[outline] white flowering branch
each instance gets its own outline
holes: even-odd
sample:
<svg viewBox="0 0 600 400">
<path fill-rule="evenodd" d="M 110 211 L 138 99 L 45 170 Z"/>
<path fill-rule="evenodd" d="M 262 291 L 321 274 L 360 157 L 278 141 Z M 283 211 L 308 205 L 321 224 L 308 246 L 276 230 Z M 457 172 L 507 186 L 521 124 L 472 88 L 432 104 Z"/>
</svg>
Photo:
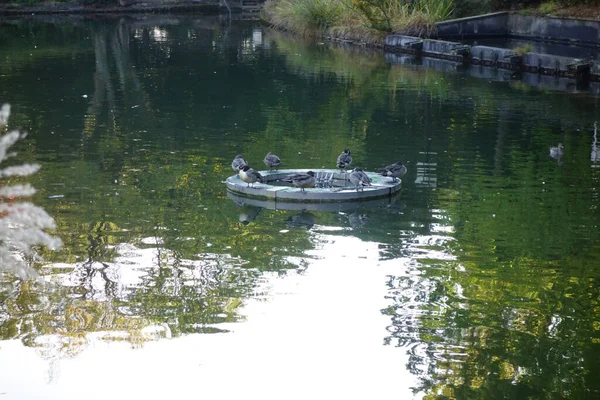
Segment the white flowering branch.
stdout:
<svg viewBox="0 0 600 400">
<path fill-rule="evenodd" d="M 29 202 L 18 201 L 22 198 L 32 196 L 36 191 L 30 184 L 0 185 L 0 274 L 8 272 L 22 279 L 28 279 L 37 276 L 36 272 L 29 264 L 28 260 L 37 261 L 41 260 L 36 251 L 36 247 L 41 245 L 51 249 L 58 249 L 62 244 L 61 240 L 45 232 L 46 229 L 55 229 L 55 221 L 42 208 Z M 9 148 L 27 135 L 16 130 L 0 135 L 0 163 L 16 154 L 8 152 Z M 13 176 L 27 176 L 35 173 L 39 170 L 40 166 L 36 164 L 23 164 L 16 166 L 11 166 L 0 169 L 0 178 L 5 178 Z M 0 109 L 0 134 L 3 132 L 10 116 L 10 105 L 4 104 Z"/>
</svg>

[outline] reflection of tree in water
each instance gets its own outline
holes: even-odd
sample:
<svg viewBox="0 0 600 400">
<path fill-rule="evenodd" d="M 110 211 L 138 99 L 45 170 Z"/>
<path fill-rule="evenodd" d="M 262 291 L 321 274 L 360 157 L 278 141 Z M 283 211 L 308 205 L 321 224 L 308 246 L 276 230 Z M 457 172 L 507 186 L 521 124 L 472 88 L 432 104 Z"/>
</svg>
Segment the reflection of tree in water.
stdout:
<svg viewBox="0 0 600 400">
<path fill-rule="evenodd" d="M 95 54 L 96 68 L 94 75 L 94 92 L 91 97 L 86 126 L 90 135 L 90 123 L 94 124 L 103 113 L 105 109 L 108 113 L 109 126 L 114 127 L 115 132 L 119 132 L 124 122 L 122 118 L 127 118 L 127 113 L 130 109 L 139 107 L 142 114 L 142 119 L 150 123 L 155 122 L 155 118 L 149 105 L 149 98 L 140 80 L 130 55 L 131 25 L 126 19 L 122 18 L 117 21 L 95 24 L 91 24 L 91 32 Z M 123 104 L 117 104 L 117 98 L 122 99 Z M 116 90 L 122 92 L 121 96 L 116 96 Z M 91 122 L 89 118 L 95 118 Z"/>
<path fill-rule="evenodd" d="M 418 390 L 427 394 L 427 399 L 436 397 L 480 399 L 499 398 L 551 398 L 557 395 L 568 398 L 595 398 L 600 392 L 600 386 L 595 378 L 600 371 L 598 341 L 597 316 L 593 310 L 599 307 L 600 288 L 590 282 L 558 278 L 557 271 L 548 271 L 549 276 L 539 276 L 531 272 L 518 278 L 495 270 L 484 271 L 454 263 L 443 265 L 416 265 L 404 276 L 391 276 L 388 281 L 390 306 L 382 311 L 392 319 L 386 343 L 406 348 L 409 355 L 409 370 L 422 379 Z M 527 263 L 517 263 L 506 269 L 532 266 Z"/>
<path fill-rule="evenodd" d="M 241 268 L 241 261 L 225 255 L 203 254 L 195 260 L 183 259 L 173 252 L 160 247 L 120 244 L 115 247 L 116 258 L 113 262 L 88 260 L 74 265 L 66 264 L 49 265 L 42 270 L 40 282 L 21 283 L 17 291 L 8 296 L 3 296 L 0 314 L 4 316 L 0 328 L 3 339 L 19 337 L 27 345 L 38 347 L 49 341 L 56 342 L 52 335 L 59 335 L 63 355 L 75 355 L 85 347 L 87 334 L 94 332 L 105 332 L 102 338 L 114 340 L 126 340 L 136 345 L 166 334 L 177 336 L 182 333 L 216 331 L 211 325 L 224 322 L 234 322 L 238 320 L 237 310 L 244 297 L 248 296 L 254 286 L 256 270 Z M 155 332 L 150 329 L 151 334 L 143 333 L 151 326 L 164 327 Z"/>
<path fill-rule="evenodd" d="M 181 228 L 181 221 L 189 218 L 190 203 L 198 200 L 187 187 L 189 177 L 199 174 L 197 167 L 186 171 L 160 169 L 161 174 L 151 173 L 171 161 L 148 157 L 135 142 L 137 132 L 130 132 L 134 120 L 136 129 L 159 125 L 156 103 L 163 104 L 142 82 L 131 49 L 134 43 L 140 57 L 157 53 L 153 63 L 164 62 L 175 44 L 165 41 L 171 33 L 203 35 L 212 40 L 215 35 L 213 22 L 204 26 L 202 21 L 180 29 L 178 20 L 121 20 L 89 25 L 95 54 L 94 91 L 89 96 L 89 109 L 84 121 L 81 143 L 85 150 L 77 153 L 81 159 L 72 162 L 82 186 L 92 186 L 94 181 L 104 179 L 104 170 L 110 171 L 112 181 L 125 181 L 127 185 L 110 187 L 111 200 L 107 200 L 106 184 L 92 192 L 84 192 L 79 202 L 64 201 L 56 207 L 62 211 L 59 226 L 67 244 L 61 257 L 46 253 L 55 263 L 40 267 L 40 281 L 23 282 L 7 277 L 0 292 L 0 339 L 21 339 L 25 345 L 38 348 L 45 357 L 51 360 L 78 355 L 87 345 L 90 337 L 127 341 L 138 347 L 148 340 L 194 332 L 214 332 L 226 329 L 216 325 L 240 320 L 238 310 L 244 298 L 251 294 L 256 282 L 257 270 L 243 267 L 242 256 L 208 253 L 197 237 L 199 231 L 222 230 L 233 230 L 234 221 L 212 227 L 213 221 L 202 221 L 193 216 L 193 225 Z M 273 248 L 272 239 L 255 227 L 239 228 L 239 240 L 252 240 L 264 262 L 264 268 L 282 269 L 291 267 L 284 255 L 263 252 L 261 247 Z M 235 253 L 246 256 L 255 252 L 251 247 L 234 243 L 220 232 L 213 242 L 220 251 L 233 243 Z M 147 181 L 135 178 L 136 166 L 146 168 Z M 227 47 L 222 41 L 232 40 L 223 34 L 215 41 L 219 52 Z M 163 189 L 164 182 L 172 180 L 177 184 L 158 194 L 149 187 Z M 210 193 L 203 180 L 194 190 Z M 91 167 L 98 158 L 101 174 Z M 194 153 L 194 161 L 200 164 L 206 161 Z M 148 209 L 139 206 L 140 201 L 154 206 Z M 192 241 L 183 240 L 179 235 L 189 236 Z M 87 212 L 86 219 L 79 215 Z M 124 195 L 117 198 L 116 191 Z"/>
</svg>

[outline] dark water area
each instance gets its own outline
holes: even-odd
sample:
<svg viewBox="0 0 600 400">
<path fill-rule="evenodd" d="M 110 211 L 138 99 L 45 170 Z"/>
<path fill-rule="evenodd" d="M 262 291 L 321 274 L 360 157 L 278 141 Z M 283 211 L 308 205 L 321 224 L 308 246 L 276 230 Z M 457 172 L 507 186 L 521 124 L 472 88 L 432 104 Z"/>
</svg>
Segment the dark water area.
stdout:
<svg viewBox="0 0 600 400">
<path fill-rule="evenodd" d="M 45 261 L 34 264 L 40 278 L 23 282 L 5 270 L 0 276 L 0 390 L 1 398 L 157 398 L 202 395 L 214 398 L 427 398 L 483 399 L 600 398 L 600 234 L 599 197 L 600 171 L 593 126 L 600 117 L 600 97 L 541 90 L 530 86 L 478 79 L 460 71 L 447 74 L 419 65 L 389 65 L 382 53 L 316 44 L 280 35 L 251 21 L 229 21 L 223 17 L 147 17 L 59 22 L 12 19 L 0 22 L 0 102 L 13 106 L 9 126 L 30 133 L 15 148 L 19 155 L 10 162 L 38 162 L 43 168 L 27 179 L 39 191 L 31 200 L 54 218 L 63 246 L 59 251 L 39 250 Z M 372 171 L 399 160 L 408 166 L 399 197 L 327 211 L 265 209 L 227 196 L 225 185 L 234 155 L 242 153 L 255 169 L 264 169 L 262 159 L 269 150 L 283 159 L 282 168 L 333 168 L 342 149 L 351 148 L 355 166 Z M 549 147 L 564 143 L 564 155 L 550 158 Z"/>
</svg>

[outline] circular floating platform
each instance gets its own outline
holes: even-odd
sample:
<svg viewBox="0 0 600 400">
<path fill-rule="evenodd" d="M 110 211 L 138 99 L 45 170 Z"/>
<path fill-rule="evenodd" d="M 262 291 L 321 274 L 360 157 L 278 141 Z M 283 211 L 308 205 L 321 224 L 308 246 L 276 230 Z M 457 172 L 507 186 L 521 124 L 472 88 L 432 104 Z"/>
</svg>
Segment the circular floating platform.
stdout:
<svg viewBox="0 0 600 400">
<path fill-rule="evenodd" d="M 269 201 L 284 202 L 317 203 L 361 201 L 391 196 L 401 189 L 401 180 L 393 182 L 391 177 L 384 177 L 374 172 L 364 171 L 372 180 L 372 186 L 365 187 L 357 191 L 348 179 L 349 172 L 342 172 L 332 169 L 296 169 L 292 170 L 259 171 L 266 183 L 256 183 L 250 187 L 240 179 L 237 174 L 226 179 L 227 189 L 235 195 L 245 197 Z M 288 186 L 283 186 L 280 180 L 290 175 L 313 170 L 317 179 L 317 187 L 303 190 L 299 188 Z"/>
<path fill-rule="evenodd" d="M 266 199 L 250 198 L 246 196 L 240 196 L 228 190 L 227 197 L 233 201 L 239 206 L 247 206 L 267 209 L 272 210 L 301 211 L 314 211 L 316 212 L 323 211 L 327 212 L 332 211 L 343 211 L 354 210 L 358 207 L 375 208 L 380 207 L 384 207 L 396 204 L 401 193 L 397 192 L 391 196 L 387 196 L 373 199 L 369 199 L 357 201 L 327 202 L 294 202 L 282 200 L 275 201 Z"/>
</svg>

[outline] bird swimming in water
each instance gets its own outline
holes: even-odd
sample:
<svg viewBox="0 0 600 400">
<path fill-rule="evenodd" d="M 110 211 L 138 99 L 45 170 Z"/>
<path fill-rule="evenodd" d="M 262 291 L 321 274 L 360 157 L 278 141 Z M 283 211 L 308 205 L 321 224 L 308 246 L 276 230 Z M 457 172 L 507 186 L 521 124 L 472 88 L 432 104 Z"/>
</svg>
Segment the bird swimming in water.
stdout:
<svg viewBox="0 0 600 400">
<path fill-rule="evenodd" d="M 281 163 L 281 161 L 279 157 L 275 155 L 270 152 L 268 152 L 268 153 L 263 160 L 265 164 L 269 169 L 273 169 L 274 167 L 278 167 Z"/>
<path fill-rule="evenodd" d="M 257 171 L 254 170 L 247 165 L 243 165 L 245 166 L 240 167 L 239 174 L 240 179 L 248 184 L 247 188 L 248 186 L 249 188 L 251 183 L 253 184 L 258 181 L 262 183 L 263 182 L 263 178 L 261 174 Z"/>
<path fill-rule="evenodd" d="M 235 156 L 231 165 L 233 170 L 237 172 L 242 168 L 240 167 L 246 166 L 249 164 L 244 160 L 242 155 L 240 154 L 239 154 Z"/>
<path fill-rule="evenodd" d="M 301 173 L 289 176 L 282 179 L 281 180 L 285 182 L 291 182 L 295 187 L 300 187 L 302 192 L 305 192 L 305 188 L 314 188 L 316 183 L 315 174 L 313 171 L 309 171 L 306 173 Z"/>
<path fill-rule="evenodd" d="M 345 170 L 346 170 L 347 166 L 348 168 L 352 162 L 352 158 L 350 155 L 351 151 L 347 148 L 338 156 L 337 160 L 337 164 L 338 168 Z"/>
<path fill-rule="evenodd" d="M 407 170 L 406 166 L 405 166 L 399 161 L 395 163 L 385 167 L 381 170 L 380 175 L 388 177 L 392 177 L 392 182 L 396 182 L 398 177 L 400 177 L 406 174 Z"/>
<path fill-rule="evenodd" d="M 550 147 L 550 157 L 557 159 L 558 159 L 563 155 L 563 151 L 564 147 L 562 144 L 563 143 L 559 143 L 557 147 Z"/>
<path fill-rule="evenodd" d="M 358 191 L 360 187 L 363 191 L 365 186 L 371 186 L 372 180 L 368 176 L 362 169 L 357 167 L 350 173 L 349 178 L 350 182 L 355 186 L 357 191 Z"/>
</svg>

